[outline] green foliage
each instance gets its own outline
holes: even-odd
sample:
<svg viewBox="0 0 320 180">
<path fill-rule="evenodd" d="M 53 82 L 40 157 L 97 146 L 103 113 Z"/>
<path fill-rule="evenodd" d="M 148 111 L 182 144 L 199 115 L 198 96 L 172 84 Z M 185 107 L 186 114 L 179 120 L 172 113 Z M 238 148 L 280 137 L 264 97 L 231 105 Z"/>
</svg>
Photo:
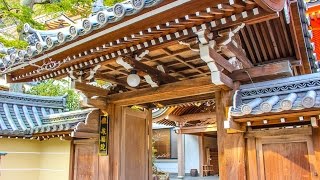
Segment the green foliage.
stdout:
<svg viewBox="0 0 320 180">
<path fill-rule="evenodd" d="M 104 5 L 107 6 L 111 6 L 119 2 L 122 2 L 124 0 L 104 0 Z"/>
<path fill-rule="evenodd" d="M 53 14 L 58 12 L 65 13 L 69 15 L 74 16 L 79 15 L 83 17 L 87 17 L 90 13 L 91 12 L 91 8 L 92 0 L 59 0 L 61 1 L 55 0 L 57 1 L 51 1 L 51 3 L 42 4 L 38 4 L 34 6 L 34 11 L 35 15 L 48 14 Z"/>
<path fill-rule="evenodd" d="M 48 80 L 44 81 L 37 85 L 31 88 L 27 93 L 30 94 L 44 96 L 62 96 L 66 94 L 68 95 L 67 98 L 67 108 L 70 110 L 77 110 L 80 108 L 79 103 L 79 95 L 72 89 L 68 88 L 68 82 L 65 80 L 61 80 L 59 81 L 51 79 L 52 80 Z"/>
<path fill-rule="evenodd" d="M 33 27 L 39 29 L 43 29 L 44 27 L 43 25 L 37 22 L 33 19 L 33 12 L 31 8 L 26 6 L 21 6 L 19 3 L 14 1 L 10 2 L 10 5 L 7 1 L 3 1 L 3 3 L 0 3 L 0 12 L 1 18 L 3 21 L 5 25 L 11 25 L 12 23 L 17 25 L 17 31 L 19 32 L 22 30 L 23 24 L 28 23 Z"/>
<path fill-rule="evenodd" d="M 1 28 L 15 24 L 17 25 L 17 31 L 20 35 L 19 40 L 16 40 L 9 34 L 2 33 L 7 37 L 0 37 L 0 41 L 7 47 L 25 48 L 27 45 L 27 43 L 23 41 L 22 27 L 26 23 L 30 24 L 33 28 L 42 30 L 46 27 L 42 24 L 41 24 L 34 20 L 34 18 L 40 15 L 50 14 L 51 15 L 58 15 L 62 13 L 68 14 L 70 16 L 75 16 L 79 15 L 83 17 L 87 17 L 91 12 L 91 6 L 94 0 L 20 0 L 0 0 L 0 19 L 2 23 L 0 27 Z M 104 0 L 105 6 L 110 6 L 118 2 L 120 2 L 123 0 Z"/>
<path fill-rule="evenodd" d="M 26 41 L 16 40 L 10 40 L 5 38 L 1 36 L 0 37 L 0 42 L 4 44 L 7 47 L 14 47 L 20 49 L 25 49 L 27 47 L 28 43 Z"/>
</svg>

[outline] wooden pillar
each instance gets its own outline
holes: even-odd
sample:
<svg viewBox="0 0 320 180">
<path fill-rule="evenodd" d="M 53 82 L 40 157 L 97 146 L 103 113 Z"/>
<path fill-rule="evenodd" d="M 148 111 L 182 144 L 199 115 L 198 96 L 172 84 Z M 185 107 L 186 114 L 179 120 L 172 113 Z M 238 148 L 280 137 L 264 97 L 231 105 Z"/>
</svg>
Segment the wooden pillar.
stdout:
<svg viewBox="0 0 320 180">
<path fill-rule="evenodd" d="M 216 107 L 217 132 L 218 142 L 218 147 L 219 169 L 219 175 L 221 180 L 242 180 L 246 179 L 245 162 L 245 142 L 243 133 L 228 134 L 224 128 L 224 120 L 226 120 L 226 109 L 228 104 L 228 100 L 231 96 L 229 92 L 221 91 L 215 93 Z"/>
<path fill-rule="evenodd" d="M 316 172 L 315 171 L 314 176 L 316 173 L 319 178 L 320 174 L 320 128 L 313 128 L 312 131 L 313 146 L 314 150 L 315 157 L 316 161 L 315 162 L 315 166 L 314 164 L 315 168 Z"/>
<path fill-rule="evenodd" d="M 152 124 L 152 110 L 149 110 L 148 112 L 147 121 L 148 135 L 147 140 L 149 141 L 148 146 L 148 164 L 149 162 L 148 166 L 149 170 L 148 168 L 148 176 L 149 180 L 152 180 L 153 179 L 152 174 L 153 176 L 152 157 L 152 153 L 153 155 L 152 148 L 152 140 L 153 142 L 152 137 L 153 137 Z"/>
<path fill-rule="evenodd" d="M 185 164 L 184 147 L 184 136 L 181 132 L 181 127 L 180 125 L 180 129 L 178 133 L 177 141 L 177 145 L 178 161 L 178 178 L 183 178 L 185 175 Z"/>
<path fill-rule="evenodd" d="M 247 179 L 250 180 L 255 180 L 258 176 L 258 168 L 257 157 L 256 142 L 256 138 L 254 137 L 250 137 L 248 138 L 247 139 L 247 149 L 246 167 Z"/>
<path fill-rule="evenodd" d="M 122 111 L 122 107 L 114 105 L 115 104 L 108 104 L 107 107 L 106 111 L 109 115 L 110 120 L 109 131 L 110 135 L 109 140 L 109 179 L 115 180 L 119 180 L 120 162 L 120 139 L 121 125 Z"/>
<path fill-rule="evenodd" d="M 205 158 L 204 145 L 204 136 L 202 132 L 200 137 L 199 135 L 199 172 L 201 177 L 203 177 L 203 168 L 202 168 L 205 162 Z"/>
</svg>

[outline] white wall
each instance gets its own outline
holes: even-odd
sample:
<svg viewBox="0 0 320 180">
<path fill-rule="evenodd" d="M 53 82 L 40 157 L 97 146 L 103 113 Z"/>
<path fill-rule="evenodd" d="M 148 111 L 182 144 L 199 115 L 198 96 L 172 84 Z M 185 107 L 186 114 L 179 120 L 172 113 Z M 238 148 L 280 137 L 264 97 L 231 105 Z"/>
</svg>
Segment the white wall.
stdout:
<svg viewBox="0 0 320 180">
<path fill-rule="evenodd" d="M 185 173 L 190 173 L 190 169 L 198 169 L 198 172 L 200 172 L 199 169 L 200 164 L 199 157 L 200 153 L 199 148 L 199 141 L 198 136 L 190 135 L 185 135 Z"/>
<path fill-rule="evenodd" d="M 198 136 L 190 135 L 184 135 L 185 137 L 185 147 L 184 145 L 185 151 L 185 173 L 190 173 L 190 169 L 197 169 L 199 173 L 199 170 L 199 145 L 199 141 Z M 173 173 L 178 173 L 178 164 L 176 159 L 171 159 L 169 160 L 156 160 L 155 164 L 158 169 L 166 172 Z"/>
<path fill-rule="evenodd" d="M 155 164 L 159 171 L 160 170 L 165 172 L 174 173 L 178 173 L 178 163 L 177 159 L 170 159 L 166 160 L 162 159 L 161 160 L 157 160 L 156 159 Z"/>
</svg>

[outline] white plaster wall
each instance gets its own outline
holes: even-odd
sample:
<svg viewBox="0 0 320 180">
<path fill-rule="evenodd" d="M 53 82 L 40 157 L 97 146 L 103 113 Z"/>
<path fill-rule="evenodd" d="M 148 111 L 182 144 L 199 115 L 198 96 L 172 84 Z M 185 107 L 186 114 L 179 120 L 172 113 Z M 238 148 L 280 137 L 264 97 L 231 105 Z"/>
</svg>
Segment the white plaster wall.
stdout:
<svg viewBox="0 0 320 180">
<path fill-rule="evenodd" d="M 199 173 L 199 162 L 200 164 L 199 157 L 199 141 L 198 136 L 190 135 L 185 135 L 185 173 L 190 173 L 190 169 L 197 169 Z"/>
<path fill-rule="evenodd" d="M 169 159 L 171 160 L 157 160 L 156 159 L 155 164 L 159 171 L 160 170 L 165 172 L 174 173 L 178 173 L 178 164 L 176 159 L 171 159 L 173 160 Z"/>
<path fill-rule="evenodd" d="M 185 135 L 185 173 L 190 173 L 190 169 L 197 169 L 199 173 L 199 162 L 200 164 L 199 157 L 199 141 L 198 136 L 190 135 Z M 158 169 L 166 172 L 173 173 L 178 173 L 178 161 L 174 159 L 170 160 L 156 160 L 155 164 Z"/>
</svg>

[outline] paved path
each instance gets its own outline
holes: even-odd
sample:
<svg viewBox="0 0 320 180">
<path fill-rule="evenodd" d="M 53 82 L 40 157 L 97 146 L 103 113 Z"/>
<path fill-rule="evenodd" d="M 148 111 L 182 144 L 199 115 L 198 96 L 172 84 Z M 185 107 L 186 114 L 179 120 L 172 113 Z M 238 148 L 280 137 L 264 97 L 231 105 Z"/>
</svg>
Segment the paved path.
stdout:
<svg viewBox="0 0 320 180">
<path fill-rule="evenodd" d="M 218 176 L 214 176 L 202 177 L 193 177 L 187 176 L 182 180 L 219 180 L 219 177 Z M 170 180 L 181 180 L 175 177 L 170 177 Z"/>
</svg>

